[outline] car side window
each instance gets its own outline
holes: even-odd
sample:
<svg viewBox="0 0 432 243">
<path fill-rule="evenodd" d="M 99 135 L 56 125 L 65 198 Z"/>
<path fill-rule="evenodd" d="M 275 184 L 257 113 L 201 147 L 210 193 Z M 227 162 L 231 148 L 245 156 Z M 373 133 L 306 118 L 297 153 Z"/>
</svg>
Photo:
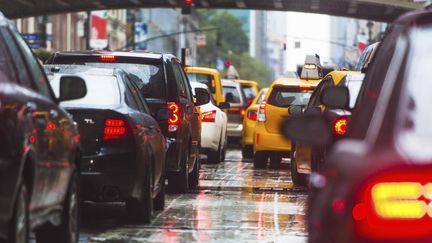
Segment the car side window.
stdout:
<svg viewBox="0 0 432 243">
<path fill-rule="evenodd" d="M 2 44 L 1 46 L 0 44 L 0 82 L 12 82 L 17 79 L 16 78 L 16 72 L 10 61 L 11 60 L 13 59 L 9 54 L 6 49 L 6 46 Z M 0 32 L 1 34 L 4 30 L 2 27 Z M 3 38 L 0 41 L 4 42 Z"/>
<path fill-rule="evenodd" d="M 134 84 L 129 78 L 127 75 L 124 76 L 127 92 L 126 98 L 130 101 L 129 102 L 133 103 L 134 107 L 131 106 L 131 107 L 140 111 L 146 113 L 150 114 L 149 108 L 147 106 L 138 88 L 134 86 Z"/>
<path fill-rule="evenodd" d="M 308 107 L 316 107 L 320 105 L 321 105 L 320 98 L 321 95 L 324 89 L 328 87 L 332 86 L 333 80 L 331 76 L 329 76 L 319 84 L 316 89 L 316 93 L 315 91 L 312 96 L 308 105 Z"/>
<path fill-rule="evenodd" d="M 183 81 L 186 87 L 186 92 L 189 99 L 192 100 L 193 93 L 192 90 L 192 86 L 191 88 L 189 80 L 184 70 L 182 65 L 180 64 L 178 65 L 177 65 L 180 70 L 180 72 L 182 76 Z"/>
<path fill-rule="evenodd" d="M 179 69 L 178 65 L 174 62 L 172 62 L 174 75 L 176 80 L 176 82 L 178 89 L 179 95 L 185 98 L 188 98 L 187 87 L 186 87 L 184 82 L 183 79 L 181 72 Z"/>
<path fill-rule="evenodd" d="M 28 68 L 31 72 L 32 79 L 36 89 L 39 93 L 51 99 L 53 97 L 50 88 L 49 88 L 47 79 L 41 67 L 30 48 L 24 40 L 18 33 L 14 32 L 13 33 L 17 41 L 18 45 L 22 51 L 22 53 L 25 58 L 27 65 Z"/>
<path fill-rule="evenodd" d="M 14 58 L 9 59 L 14 63 L 16 70 L 20 70 L 17 74 L 20 84 L 26 87 L 31 89 L 33 88 L 32 86 L 30 77 L 19 48 L 14 40 L 14 39 L 11 33 L 8 29 L 2 27 L 1 32 L 3 35 L 5 41 L 8 45 L 9 52 L 12 54 L 13 52 Z"/>
</svg>

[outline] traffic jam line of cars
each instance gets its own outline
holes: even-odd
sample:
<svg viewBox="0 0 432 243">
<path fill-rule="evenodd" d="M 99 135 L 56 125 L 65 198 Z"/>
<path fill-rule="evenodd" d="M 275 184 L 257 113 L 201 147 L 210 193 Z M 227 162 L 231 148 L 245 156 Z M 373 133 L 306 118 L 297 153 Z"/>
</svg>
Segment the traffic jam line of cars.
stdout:
<svg viewBox="0 0 432 243">
<path fill-rule="evenodd" d="M 405 15 L 394 22 L 382 42 L 369 46 L 361 56 L 355 71 L 336 70 L 324 75 L 318 55 L 307 55 L 300 76 L 283 77 L 276 80 L 269 87 L 258 90 L 258 82 L 223 78 L 216 69 L 197 67 L 184 67 L 174 55 L 142 52 L 111 52 L 107 51 L 57 52 L 42 67 L 11 22 L 0 15 L 0 165 L 0 242 L 28 242 L 30 233 L 34 231 L 36 242 L 78 242 L 80 206 L 83 202 L 124 202 L 129 221 L 137 223 L 151 223 L 154 211 L 165 208 L 165 192 L 185 193 L 198 187 L 202 153 L 206 155 L 209 163 L 224 162 L 229 140 L 241 145 L 243 158 L 252 160 L 255 169 L 278 168 L 283 158 L 289 158 L 293 183 L 309 188 L 308 227 L 310 242 L 428 242 L 432 239 L 430 203 L 432 199 L 430 138 L 430 127 L 428 67 L 431 62 L 432 10 L 423 10 Z"/>
</svg>

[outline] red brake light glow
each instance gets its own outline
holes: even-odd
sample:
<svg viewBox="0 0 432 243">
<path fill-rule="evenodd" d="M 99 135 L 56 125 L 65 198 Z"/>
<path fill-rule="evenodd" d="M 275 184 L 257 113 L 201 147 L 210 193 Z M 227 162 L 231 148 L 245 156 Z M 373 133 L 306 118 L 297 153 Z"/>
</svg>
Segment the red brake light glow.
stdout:
<svg viewBox="0 0 432 243">
<path fill-rule="evenodd" d="M 104 136 L 104 140 L 107 140 L 119 138 L 125 135 L 126 133 L 126 129 L 125 122 L 124 120 L 116 119 L 108 119 L 105 121 Z"/>
<path fill-rule="evenodd" d="M 345 135 L 347 130 L 347 126 L 348 122 L 346 117 L 338 117 L 333 123 L 333 132 L 337 135 L 341 136 Z"/>
<path fill-rule="evenodd" d="M 112 55 L 101 55 L 100 58 L 101 61 L 106 62 L 115 62 L 116 60 L 116 56 Z"/>
<path fill-rule="evenodd" d="M 312 86 L 306 85 L 300 85 L 299 88 L 301 90 L 313 90 L 314 88 Z"/>
<path fill-rule="evenodd" d="M 249 110 L 247 113 L 247 118 L 251 120 L 256 121 L 257 119 L 257 111 L 255 110 Z"/>
<path fill-rule="evenodd" d="M 180 122 L 180 109 L 179 105 L 174 102 L 168 102 L 168 108 L 172 111 L 172 115 L 171 118 L 168 119 L 168 129 L 170 132 L 174 132 L 178 130 L 178 126 Z"/>
<path fill-rule="evenodd" d="M 215 122 L 216 116 L 216 110 L 212 110 L 212 111 L 203 112 L 201 116 L 201 121 L 204 122 Z"/>
<path fill-rule="evenodd" d="M 419 166 L 413 167 L 403 166 L 372 178 L 361 188 L 359 196 L 352 209 L 352 216 L 355 223 L 357 233 L 363 237 L 369 238 L 375 240 L 397 240 L 408 239 L 412 240 L 417 239 L 431 238 L 432 234 L 431 230 L 432 226 L 432 176 L 432 166 Z"/>
</svg>

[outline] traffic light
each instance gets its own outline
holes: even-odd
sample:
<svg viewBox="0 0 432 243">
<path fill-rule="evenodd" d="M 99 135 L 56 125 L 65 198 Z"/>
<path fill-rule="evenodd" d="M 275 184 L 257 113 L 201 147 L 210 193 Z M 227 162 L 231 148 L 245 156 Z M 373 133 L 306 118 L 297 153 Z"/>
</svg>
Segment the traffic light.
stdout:
<svg viewBox="0 0 432 243">
<path fill-rule="evenodd" d="M 183 0 L 182 13 L 183 15 L 187 15 L 191 14 L 192 4 L 193 6 L 193 0 Z"/>
</svg>

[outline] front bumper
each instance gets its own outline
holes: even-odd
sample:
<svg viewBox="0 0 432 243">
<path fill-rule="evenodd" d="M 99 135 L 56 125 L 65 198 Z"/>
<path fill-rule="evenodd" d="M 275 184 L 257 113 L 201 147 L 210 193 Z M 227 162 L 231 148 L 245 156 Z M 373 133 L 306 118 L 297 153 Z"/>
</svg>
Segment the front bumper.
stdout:
<svg viewBox="0 0 432 243">
<path fill-rule="evenodd" d="M 228 123 L 227 128 L 227 135 L 228 137 L 232 137 L 241 138 L 242 137 L 243 125 L 244 124 Z"/>
</svg>

